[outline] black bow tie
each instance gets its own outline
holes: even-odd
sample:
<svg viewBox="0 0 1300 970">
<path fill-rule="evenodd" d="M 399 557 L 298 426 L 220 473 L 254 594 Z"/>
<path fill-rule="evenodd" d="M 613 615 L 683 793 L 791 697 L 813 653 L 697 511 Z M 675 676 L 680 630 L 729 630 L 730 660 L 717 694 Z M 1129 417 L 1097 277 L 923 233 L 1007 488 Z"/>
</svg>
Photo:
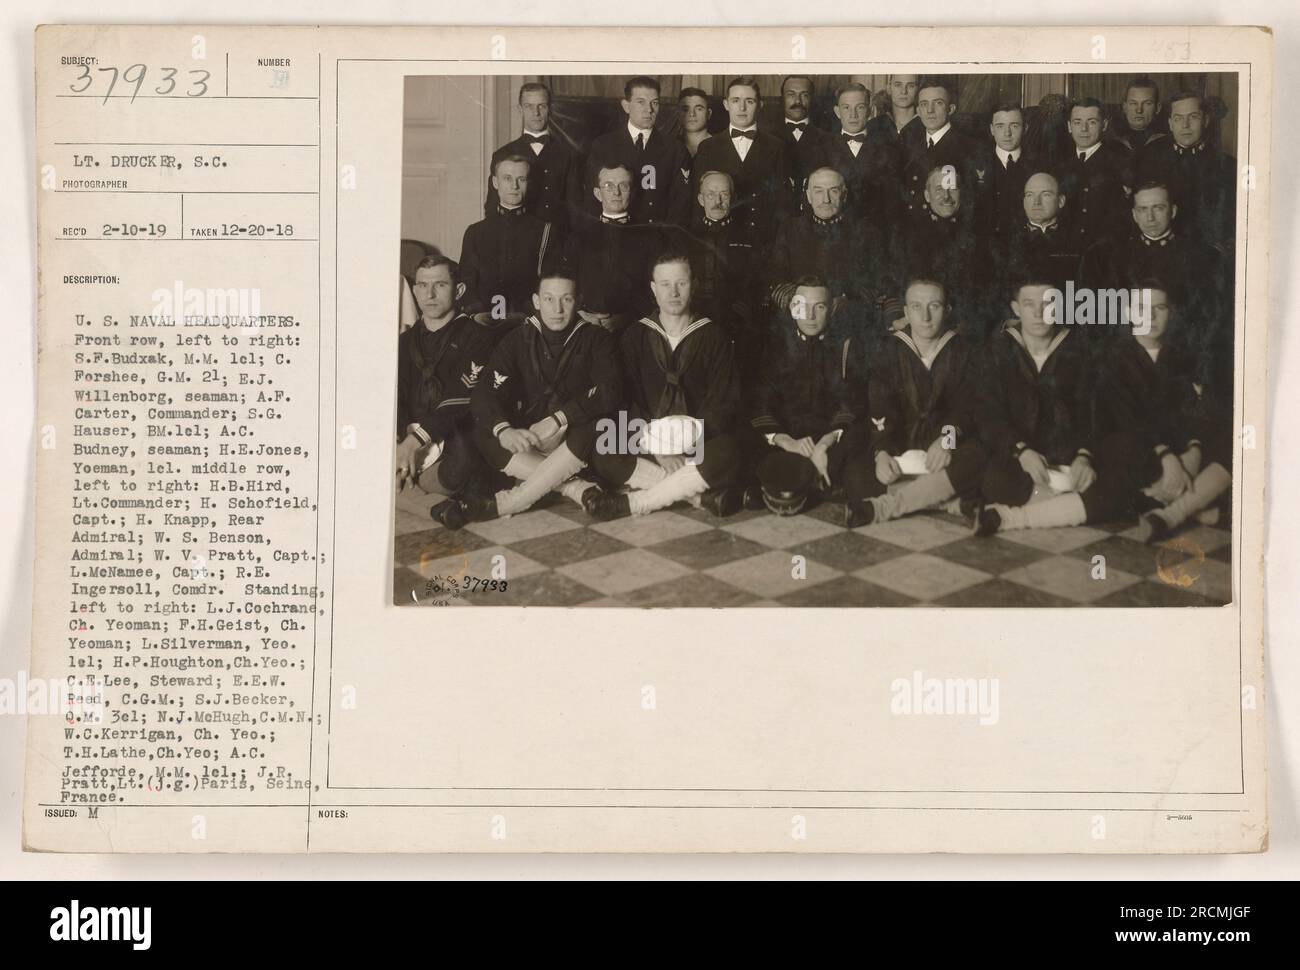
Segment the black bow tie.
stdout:
<svg viewBox="0 0 1300 970">
<path fill-rule="evenodd" d="M 533 135 L 535 134 L 527 134 L 530 144 L 542 144 L 544 145 L 549 137 L 549 134 Z"/>
<path fill-rule="evenodd" d="M 734 139 L 742 137 L 754 140 L 756 133 L 752 130 L 743 130 L 732 128 L 730 130 L 730 137 Z"/>
<path fill-rule="evenodd" d="M 512 209 L 498 204 L 497 211 L 498 215 L 505 216 L 519 216 L 523 215 L 525 211 L 525 207 L 522 205 Z"/>
<path fill-rule="evenodd" d="M 865 133 L 851 134 L 845 132 L 841 135 L 846 142 L 856 142 L 859 144 L 863 144 L 866 138 Z"/>
<path fill-rule="evenodd" d="M 610 217 L 602 214 L 601 218 L 601 222 L 608 224 L 626 224 L 628 216 L 624 215 L 617 217 Z"/>
<path fill-rule="evenodd" d="M 806 127 L 810 123 L 806 120 L 799 122 L 787 120 L 785 122 L 787 128 L 794 129 L 801 129 Z"/>
</svg>

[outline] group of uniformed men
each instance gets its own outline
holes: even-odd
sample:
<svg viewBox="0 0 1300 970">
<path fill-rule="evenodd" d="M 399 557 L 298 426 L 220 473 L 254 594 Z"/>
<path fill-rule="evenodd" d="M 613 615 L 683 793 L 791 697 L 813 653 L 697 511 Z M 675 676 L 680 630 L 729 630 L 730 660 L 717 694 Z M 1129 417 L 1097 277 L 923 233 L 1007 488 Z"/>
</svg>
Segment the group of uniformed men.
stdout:
<svg viewBox="0 0 1300 970">
<path fill-rule="evenodd" d="M 1113 132 L 1103 104 L 1087 97 L 1068 104 L 1066 150 L 1038 160 L 1023 145 L 1027 113 L 1016 103 L 996 106 L 982 140 L 955 129 L 956 93 L 951 79 L 893 75 L 875 104 L 864 85 L 848 82 L 835 92 L 836 133 L 811 124 L 815 79 L 796 75 L 782 80 L 783 124 L 771 132 L 758 126 L 760 87 L 752 77 L 736 77 L 725 89 L 729 128 L 709 135 L 709 96 L 689 86 L 679 94 L 680 138 L 657 128 L 661 87 L 654 77 L 631 78 L 621 102 L 626 121 L 579 153 L 554 126 L 548 87 L 528 82 L 518 92 L 524 133 L 494 153 L 484 219 L 466 228 L 459 263 L 436 254 L 421 261 L 411 284 L 420 319 L 399 337 L 397 479 L 441 498 L 430 510 L 446 527 L 519 512 L 556 490 L 599 519 L 642 514 L 685 500 L 723 517 L 746 507 L 793 515 L 824 499 L 843 503 L 846 525 L 856 527 L 935 507 L 964 514 L 978 536 L 1008 529 L 1072 525 L 1136 515 L 1146 538 L 1158 539 L 1193 517 L 1206 522 L 1230 484 L 1236 166 L 1211 137 L 1210 104 L 1197 92 L 1179 91 L 1162 102 L 1154 80 L 1132 78 Z"/>
</svg>

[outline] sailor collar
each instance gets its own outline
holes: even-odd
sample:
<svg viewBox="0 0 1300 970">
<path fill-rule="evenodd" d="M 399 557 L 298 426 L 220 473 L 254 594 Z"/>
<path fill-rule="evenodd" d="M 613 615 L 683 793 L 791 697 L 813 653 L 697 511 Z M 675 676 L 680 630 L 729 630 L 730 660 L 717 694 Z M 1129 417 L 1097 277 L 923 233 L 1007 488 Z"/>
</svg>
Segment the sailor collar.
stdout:
<svg viewBox="0 0 1300 970">
<path fill-rule="evenodd" d="M 670 346 L 679 345 L 689 335 L 711 322 L 707 315 L 694 319 L 675 340 L 670 336 L 657 319 L 646 317 L 641 318 L 639 322 L 651 329 L 669 342 Z"/>
<path fill-rule="evenodd" d="M 570 324 L 569 333 L 565 336 L 564 345 L 566 346 L 578 331 L 588 322 L 580 316 Z M 526 323 L 532 325 L 537 331 L 539 335 L 544 337 L 544 325 L 536 315 L 532 315 L 526 318 Z"/>
<path fill-rule="evenodd" d="M 911 335 L 910 330 L 898 330 L 894 332 L 895 337 L 907 346 L 917 357 L 926 369 L 930 370 L 934 362 L 945 347 L 956 335 L 955 330 L 948 330 L 933 344 L 928 355 L 923 353 Z"/>
</svg>

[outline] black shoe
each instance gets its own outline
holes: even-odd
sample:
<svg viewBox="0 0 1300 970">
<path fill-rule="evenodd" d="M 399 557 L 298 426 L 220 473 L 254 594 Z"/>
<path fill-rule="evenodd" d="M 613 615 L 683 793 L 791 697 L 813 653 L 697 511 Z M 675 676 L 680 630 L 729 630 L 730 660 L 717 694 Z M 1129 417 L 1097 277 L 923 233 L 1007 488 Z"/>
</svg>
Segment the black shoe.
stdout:
<svg viewBox="0 0 1300 970">
<path fill-rule="evenodd" d="M 455 499 L 447 499 L 431 507 L 430 512 L 431 518 L 441 523 L 445 528 L 455 531 L 463 528 L 467 521 L 459 501 Z"/>
<path fill-rule="evenodd" d="M 585 510 L 594 518 L 604 521 L 609 521 L 631 515 L 630 504 L 627 495 L 607 492 L 595 486 L 584 491 L 582 495 L 582 503 Z"/>
<path fill-rule="evenodd" d="M 981 508 L 976 511 L 974 518 L 975 523 L 974 532 L 975 537 L 988 537 L 994 535 L 1001 527 L 1002 523 L 1000 515 L 995 508 Z"/>
<path fill-rule="evenodd" d="M 497 518 L 499 514 L 495 496 L 464 495 L 458 499 L 461 513 L 465 521 L 472 522 L 479 522 Z"/>
<path fill-rule="evenodd" d="M 1152 544 L 1163 540 L 1172 530 L 1165 520 L 1160 516 L 1154 513 L 1148 513 L 1139 517 L 1139 538 L 1145 544 Z"/>
<path fill-rule="evenodd" d="M 744 491 L 742 504 L 744 509 L 752 511 L 762 511 L 766 508 L 763 498 L 763 494 L 761 486 L 757 485 L 749 485 Z"/>
<path fill-rule="evenodd" d="M 845 518 L 846 526 L 851 529 L 869 525 L 874 521 L 875 507 L 870 500 L 864 499 L 856 502 L 849 502 L 845 504 Z"/>
<path fill-rule="evenodd" d="M 965 496 L 959 498 L 958 509 L 959 507 L 959 515 L 969 524 L 973 525 L 977 520 L 982 507 L 982 504 L 977 497 Z"/>
<path fill-rule="evenodd" d="M 701 507 L 717 517 L 724 518 L 735 514 L 741 510 L 745 501 L 745 490 L 740 488 L 720 488 L 707 490 L 700 495 Z"/>
</svg>

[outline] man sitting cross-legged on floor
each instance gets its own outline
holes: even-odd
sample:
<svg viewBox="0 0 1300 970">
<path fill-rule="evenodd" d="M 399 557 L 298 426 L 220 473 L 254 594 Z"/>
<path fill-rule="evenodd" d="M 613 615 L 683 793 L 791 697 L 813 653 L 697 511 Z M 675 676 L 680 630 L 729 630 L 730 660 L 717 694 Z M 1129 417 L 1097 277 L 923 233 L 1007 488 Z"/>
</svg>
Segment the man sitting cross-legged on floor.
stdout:
<svg viewBox="0 0 1300 970">
<path fill-rule="evenodd" d="M 412 484 L 439 498 L 477 487 L 486 488 L 493 476 L 472 442 L 470 396 L 487 364 L 500 331 L 478 323 L 460 310 L 465 291 L 457 263 L 442 255 L 425 257 L 415 269 L 413 295 L 419 309 L 418 321 L 399 336 L 398 349 L 396 480 L 400 489 Z"/>
<path fill-rule="evenodd" d="M 1029 507 L 1061 527 L 1112 520 L 1157 506 L 1141 518 L 1143 538 L 1151 542 L 1210 504 L 1230 487 L 1229 444 L 1221 430 L 1227 424 L 1217 419 L 1205 381 L 1208 365 L 1168 327 L 1175 316 L 1167 287 L 1156 279 L 1141 282 L 1138 291 L 1151 301 L 1146 308 L 1127 307 L 1131 331 L 1120 337 L 1101 364 L 1096 400 L 1096 418 L 1098 471 L 1096 483 L 1081 496 L 1066 493 Z"/>
<path fill-rule="evenodd" d="M 1086 501 L 1097 476 L 1093 463 L 1094 435 L 1092 397 L 1096 387 L 1092 343 L 1070 324 L 1053 322 L 1061 308 L 1047 306 L 1051 282 L 1029 279 L 1018 286 L 1011 307 L 1017 318 L 1008 321 L 989 347 L 979 378 L 979 407 L 977 418 L 988 458 L 981 484 L 982 497 L 988 504 L 976 515 L 975 534 L 983 537 L 1004 529 L 1053 527 L 1082 523 Z M 1031 501 L 1060 495 L 1061 501 Z"/>
<path fill-rule="evenodd" d="M 1098 447 L 1101 466 L 1097 488 L 1113 495 L 1112 508 L 1105 511 L 1113 517 L 1156 507 L 1140 516 L 1140 537 L 1147 542 L 1159 540 L 1187 519 L 1218 511 L 1209 507 L 1231 486 L 1230 404 L 1220 398 L 1222 389 L 1213 385 L 1214 364 L 1193 334 L 1183 333 L 1187 323 L 1173 290 L 1157 279 L 1139 282 L 1137 291 L 1151 300 L 1143 321 L 1104 360 L 1099 398 L 1099 429 L 1107 432 Z"/>
<path fill-rule="evenodd" d="M 851 527 L 886 521 L 960 497 L 974 500 L 984 466 L 984 451 L 974 431 L 973 339 L 953 331 L 944 282 L 922 276 L 910 279 L 903 293 L 905 326 L 884 341 L 874 357 L 869 380 L 870 451 L 876 471 L 862 500 L 847 505 L 846 523 Z M 899 457 L 913 451 L 924 452 L 924 468 L 917 467 L 906 482 Z"/>
<path fill-rule="evenodd" d="M 650 284 L 659 310 L 626 327 L 620 337 L 627 387 L 627 422 L 617 422 L 626 429 L 648 421 L 646 433 L 624 442 L 614 433 L 599 435 L 588 461 L 604 482 L 632 488 L 627 495 L 592 489 L 583 496 L 587 509 L 598 518 L 610 519 L 631 514 L 645 514 L 680 501 L 697 499 L 702 506 L 720 517 L 738 512 L 743 501 L 742 475 L 744 454 L 736 425 L 740 402 L 740 384 L 730 340 L 723 326 L 693 312 L 691 301 L 692 271 L 687 256 L 668 252 L 655 261 Z M 663 449 L 663 439 L 679 439 L 681 449 Z M 637 456 L 648 451 L 656 452 L 653 459 Z"/>
<path fill-rule="evenodd" d="M 589 454 L 596 420 L 616 409 L 622 394 L 622 380 L 615 339 L 601 327 L 576 317 L 577 287 L 575 279 L 561 271 L 542 275 L 532 301 L 537 312 L 501 339 L 471 398 L 475 421 L 474 440 L 486 462 L 518 481 L 515 486 L 489 495 L 466 493 L 433 508 L 432 514 L 450 528 L 459 528 L 465 523 L 523 512 L 553 489 L 582 505 L 582 491 L 593 487 L 575 476 L 586 464 L 581 455 Z"/>
<path fill-rule="evenodd" d="M 748 491 L 746 505 L 784 515 L 798 514 L 815 494 L 842 485 L 846 495 L 862 497 L 872 473 L 867 449 L 852 447 L 863 420 L 866 384 L 862 350 L 843 322 L 832 315 L 830 287 L 820 276 L 803 276 L 796 281 L 784 325 L 768 344 L 754 391 L 756 413 L 750 424 L 767 442 L 757 444 L 756 471 L 759 483 L 756 494 Z"/>
</svg>

